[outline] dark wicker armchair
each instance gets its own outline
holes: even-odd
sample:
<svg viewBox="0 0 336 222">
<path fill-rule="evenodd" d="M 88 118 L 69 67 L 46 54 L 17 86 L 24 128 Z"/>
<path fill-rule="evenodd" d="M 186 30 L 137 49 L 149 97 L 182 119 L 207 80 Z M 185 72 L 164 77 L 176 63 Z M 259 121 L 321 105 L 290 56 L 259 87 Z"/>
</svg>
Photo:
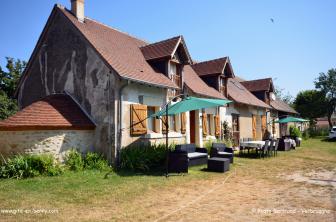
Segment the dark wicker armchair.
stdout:
<svg viewBox="0 0 336 222">
<path fill-rule="evenodd" d="M 215 157 L 228 158 L 230 159 L 230 163 L 233 163 L 234 155 L 234 153 L 233 148 L 226 147 L 225 144 L 221 143 L 213 143 L 212 146 L 210 153 L 210 157 Z"/>
</svg>

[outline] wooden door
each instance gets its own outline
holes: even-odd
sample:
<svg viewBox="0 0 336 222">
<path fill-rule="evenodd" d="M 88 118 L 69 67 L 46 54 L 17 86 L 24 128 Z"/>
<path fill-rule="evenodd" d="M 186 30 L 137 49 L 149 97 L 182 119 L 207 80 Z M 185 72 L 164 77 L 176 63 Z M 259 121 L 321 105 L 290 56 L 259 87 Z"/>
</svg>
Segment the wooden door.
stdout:
<svg viewBox="0 0 336 222">
<path fill-rule="evenodd" d="M 189 120 L 190 124 L 190 141 L 191 143 L 195 143 L 196 139 L 195 138 L 196 134 L 195 136 L 195 111 L 190 111 L 190 116 L 189 114 L 190 122 Z"/>
<path fill-rule="evenodd" d="M 239 144 L 240 134 L 239 119 L 239 115 L 233 114 L 232 115 L 232 126 L 233 142 L 235 146 L 238 146 Z"/>
</svg>

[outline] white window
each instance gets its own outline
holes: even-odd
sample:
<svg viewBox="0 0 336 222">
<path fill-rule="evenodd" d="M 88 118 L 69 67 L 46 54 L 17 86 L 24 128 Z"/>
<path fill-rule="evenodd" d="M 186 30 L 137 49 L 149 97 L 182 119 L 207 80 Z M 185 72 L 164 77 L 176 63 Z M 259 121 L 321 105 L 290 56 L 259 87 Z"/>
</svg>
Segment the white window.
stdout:
<svg viewBox="0 0 336 222">
<path fill-rule="evenodd" d="M 147 129 L 148 133 L 156 132 L 155 122 L 155 118 L 153 117 L 149 117 L 155 113 L 155 107 L 151 106 L 147 106 L 147 117 L 148 115 L 147 124 Z"/>
<path fill-rule="evenodd" d="M 177 75 L 177 67 L 175 63 L 171 62 L 170 65 L 170 74 L 169 72 L 170 76 L 175 75 Z"/>
</svg>

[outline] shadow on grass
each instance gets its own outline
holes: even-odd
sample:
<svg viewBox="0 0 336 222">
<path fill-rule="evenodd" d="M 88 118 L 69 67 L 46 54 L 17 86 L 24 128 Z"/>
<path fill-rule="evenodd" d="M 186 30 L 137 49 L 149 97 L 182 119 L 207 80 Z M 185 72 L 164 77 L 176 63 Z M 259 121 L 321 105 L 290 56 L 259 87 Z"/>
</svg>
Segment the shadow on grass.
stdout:
<svg viewBox="0 0 336 222">
<path fill-rule="evenodd" d="M 328 138 L 324 138 L 322 139 L 321 140 L 321 141 L 326 142 L 336 142 L 336 138 L 331 138 L 333 139 Z"/>
<path fill-rule="evenodd" d="M 139 171 L 123 169 L 118 169 L 116 170 L 114 169 L 105 174 L 104 178 L 106 179 L 107 178 L 115 174 L 122 177 L 126 177 L 143 176 L 157 176 L 161 177 L 162 176 L 166 176 L 166 173 L 165 168 L 161 167 L 160 168 L 156 168 L 145 171 Z"/>
</svg>

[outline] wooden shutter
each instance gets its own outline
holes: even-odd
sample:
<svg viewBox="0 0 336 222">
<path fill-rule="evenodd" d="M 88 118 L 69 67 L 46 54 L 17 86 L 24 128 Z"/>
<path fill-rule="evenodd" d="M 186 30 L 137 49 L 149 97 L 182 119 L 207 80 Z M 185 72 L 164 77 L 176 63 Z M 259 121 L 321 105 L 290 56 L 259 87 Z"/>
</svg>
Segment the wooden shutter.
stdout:
<svg viewBox="0 0 336 222">
<path fill-rule="evenodd" d="M 207 114 L 206 113 L 202 113 L 202 120 L 203 132 L 203 136 L 207 136 L 207 130 L 208 132 L 207 127 Z"/>
<path fill-rule="evenodd" d="M 217 115 L 214 117 L 215 123 L 215 134 L 216 136 L 220 136 L 220 119 L 219 115 Z"/>
<path fill-rule="evenodd" d="M 181 113 L 181 133 L 184 134 L 186 133 L 186 113 Z"/>
<path fill-rule="evenodd" d="M 257 131 L 256 127 L 257 123 L 257 117 L 254 115 L 252 115 L 252 132 L 253 140 L 256 140 L 257 136 Z"/>
<path fill-rule="evenodd" d="M 164 135 L 167 131 L 168 129 L 169 131 L 169 127 L 168 125 L 166 129 L 166 126 L 167 120 L 166 116 L 162 116 L 161 118 L 162 122 L 162 132 Z"/>
<path fill-rule="evenodd" d="M 134 135 L 139 135 L 146 134 L 147 132 L 147 107 L 146 105 L 138 104 L 132 104 L 131 107 L 131 134 Z"/>
<path fill-rule="evenodd" d="M 266 120 L 266 115 L 264 115 L 261 117 L 262 125 L 262 133 L 264 137 L 267 127 L 266 129 L 267 125 Z"/>
<path fill-rule="evenodd" d="M 272 122 L 272 131 L 275 136 L 276 133 L 276 129 L 274 119 Z"/>
</svg>

